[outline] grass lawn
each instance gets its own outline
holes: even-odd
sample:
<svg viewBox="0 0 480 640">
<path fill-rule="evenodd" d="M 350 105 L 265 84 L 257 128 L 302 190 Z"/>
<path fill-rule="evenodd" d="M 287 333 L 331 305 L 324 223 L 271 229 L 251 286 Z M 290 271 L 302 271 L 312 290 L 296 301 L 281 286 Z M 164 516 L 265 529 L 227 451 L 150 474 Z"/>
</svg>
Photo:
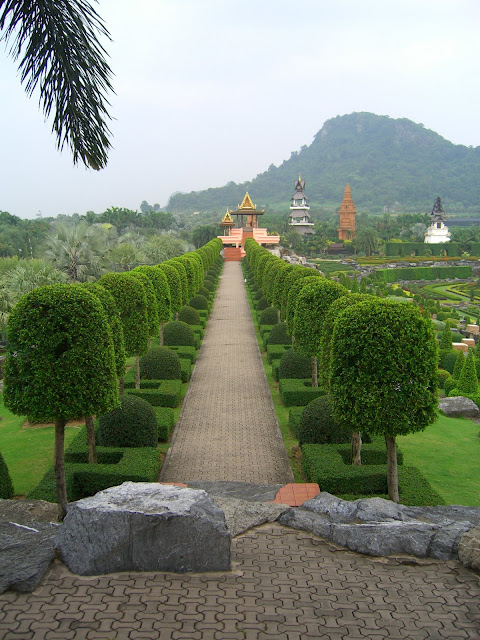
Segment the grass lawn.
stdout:
<svg viewBox="0 0 480 640">
<path fill-rule="evenodd" d="M 397 442 L 404 455 L 404 464 L 416 466 L 426 478 L 434 489 L 442 496 L 447 504 L 454 504 L 480 507 L 480 425 L 464 418 L 448 418 L 442 415 L 434 424 L 427 427 L 425 431 L 405 436 L 397 436 Z"/>
<path fill-rule="evenodd" d="M 0 392 L 0 450 L 9 470 L 13 482 L 15 495 L 25 495 L 37 485 L 45 473 L 53 465 L 54 439 L 54 426 L 38 428 L 32 427 L 21 429 L 26 418 L 13 415 L 4 407 L 2 394 Z M 80 426 L 66 426 L 65 431 L 65 446 L 67 446 L 79 431 Z"/>
</svg>

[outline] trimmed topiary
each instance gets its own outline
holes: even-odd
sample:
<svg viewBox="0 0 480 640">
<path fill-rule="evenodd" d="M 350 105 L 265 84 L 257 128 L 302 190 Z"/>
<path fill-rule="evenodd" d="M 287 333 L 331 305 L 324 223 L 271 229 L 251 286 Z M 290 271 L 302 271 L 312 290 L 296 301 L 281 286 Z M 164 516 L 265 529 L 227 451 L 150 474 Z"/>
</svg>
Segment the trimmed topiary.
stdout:
<svg viewBox="0 0 480 640">
<path fill-rule="evenodd" d="M 445 384 L 448 379 L 451 378 L 451 374 L 447 371 L 444 369 L 439 369 L 437 373 L 438 385 L 439 388 L 443 389 L 445 388 Z"/>
<path fill-rule="evenodd" d="M 171 345 L 180 346 L 195 346 L 195 336 L 193 330 L 187 323 L 180 321 L 173 321 L 166 324 L 164 328 L 164 345 L 167 346 Z"/>
<path fill-rule="evenodd" d="M 459 353 L 464 353 L 456 351 L 452 351 L 443 355 L 440 361 L 442 368 L 448 371 L 453 374 L 454 369 Z"/>
<path fill-rule="evenodd" d="M 11 499 L 14 494 L 13 484 L 9 472 L 8 468 L 0 452 L 0 499 Z"/>
<path fill-rule="evenodd" d="M 179 356 L 173 351 L 165 347 L 154 347 L 144 356 L 140 360 L 140 374 L 141 378 L 149 380 L 154 380 L 181 379 L 181 365 Z"/>
<path fill-rule="evenodd" d="M 263 310 L 261 315 L 259 325 L 276 325 L 278 321 L 278 310 L 273 307 L 268 307 Z"/>
<path fill-rule="evenodd" d="M 305 408 L 301 417 L 297 432 L 300 445 L 305 443 L 314 444 L 332 444 L 349 442 L 351 437 L 351 432 L 341 428 L 332 416 L 332 408 L 329 396 L 322 396 L 310 402 Z"/>
<path fill-rule="evenodd" d="M 98 423 L 98 440 L 100 445 L 107 447 L 156 447 L 158 440 L 158 427 L 156 414 L 152 406 L 144 400 L 128 393 L 120 398 L 120 407 L 100 417 Z"/>
<path fill-rule="evenodd" d="M 463 370 L 465 363 L 465 356 L 463 352 L 464 351 L 457 352 L 457 356 L 453 370 L 452 375 L 455 380 L 459 380 L 461 374 Z"/>
<path fill-rule="evenodd" d="M 178 320 L 186 323 L 190 325 L 200 325 L 201 323 L 200 315 L 196 309 L 190 306 L 186 305 L 180 311 L 178 316 Z"/>
<path fill-rule="evenodd" d="M 260 287 L 260 289 L 257 289 L 255 295 L 255 299 L 259 301 L 260 299 L 264 297 L 263 291 Z"/>
<path fill-rule="evenodd" d="M 204 296 L 207 300 L 211 298 L 211 295 L 210 291 L 203 286 L 199 289 L 198 293 L 199 295 Z"/>
<path fill-rule="evenodd" d="M 286 345 L 291 344 L 292 338 L 287 334 L 286 325 L 285 321 L 275 324 L 269 334 L 267 341 L 267 345 Z"/>
<path fill-rule="evenodd" d="M 268 301 L 263 296 L 258 302 L 256 306 L 256 307 L 258 311 L 262 311 L 268 307 Z"/>
<path fill-rule="evenodd" d="M 445 393 L 447 396 L 456 388 L 457 384 L 457 380 L 452 376 L 451 376 L 445 380 L 443 388 Z"/>
<path fill-rule="evenodd" d="M 458 388 L 462 394 L 477 395 L 479 392 L 479 385 L 477 376 L 473 351 L 469 350 L 464 366 L 458 379 Z"/>
<path fill-rule="evenodd" d="M 215 285 L 213 281 L 208 277 L 207 277 L 204 279 L 203 286 L 207 291 L 211 292 L 215 290 Z"/>
<path fill-rule="evenodd" d="M 205 296 L 199 295 L 195 295 L 195 296 L 191 298 L 189 302 L 189 306 L 193 307 L 194 309 L 201 310 L 208 310 L 208 300 Z"/>
<path fill-rule="evenodd" d="M 302 355 L 293 349 L 290 349 L 283 354 L 280 361 L 279 372 L 279 379 L 303 379 L 308 378 L 311 374 L 311 358 Z"/>
</svg>

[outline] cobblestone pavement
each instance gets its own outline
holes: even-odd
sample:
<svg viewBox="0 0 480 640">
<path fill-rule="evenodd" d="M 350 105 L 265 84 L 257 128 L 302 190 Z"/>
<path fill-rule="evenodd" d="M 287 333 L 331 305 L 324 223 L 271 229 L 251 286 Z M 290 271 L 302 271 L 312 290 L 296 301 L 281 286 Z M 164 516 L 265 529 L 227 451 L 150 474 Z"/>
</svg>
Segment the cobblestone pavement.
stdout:
<svg viewBox="0 0 480 640">
<path fill-rule="evenodd" d="M 257 341 L 245 290 L 240 262 L 225 262 L 212 311 L 182 410 L 160 478 L 163 482 L 183 482 L 203 480 L 216 481 L 236 481 L 272 484 L 294 482 L 277 420 Z"/>
<path fill-rule="evenodd" d="M 310 534 L 270 524 L 233 539 L 233 570 L 229 573 L 202 574 L 130 573 L 90 577 L 74 576 L 58 561 L 39 588 L 32 594 L 5 593 L 0 596 L 0 640 L 81 640 L 157 640 L 309 640 L 422 639 L 451 640 L 480 638 L 480 577 L 455 562 L 422 561 L 413 559 L 371 558 L 342 550 Z"/>
</svg>

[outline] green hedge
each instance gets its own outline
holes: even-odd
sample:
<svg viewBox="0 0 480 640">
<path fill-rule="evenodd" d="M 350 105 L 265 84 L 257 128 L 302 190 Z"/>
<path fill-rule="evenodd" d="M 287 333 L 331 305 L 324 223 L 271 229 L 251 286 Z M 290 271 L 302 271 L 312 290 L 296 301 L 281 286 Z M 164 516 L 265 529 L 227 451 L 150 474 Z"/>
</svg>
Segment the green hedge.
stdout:
<svg viewBox="0 0 480 640">
<path fill-rule="evenodd" d="M 170 349 L 176 352 L 181 359 L 187 358 L 191 361 L 192 365 L 195 363 L 197 355 L 197 351 L 195 347 L 191 346 L 177 346 L 173 345 L 168 347 Z"/>
<path fill-rule="evenodd" d="M 460 246 L 456 243 L 452 242 L 433 244 L 421 242 L 403 242 L 399 243 L 387 242 L 385 246 L 385 255 L 389 257 L 396 257 L 394 256 L 404 257 L 411 256 L 413 252 L 415 256 L 426 256 L 430 255 L 439 257 L 444 255 L 444 250 L 448 257 L 459 257 L 461 254 Z M 431 254 L 426 254 L 427 250 L 431 252 Z M 479 253 L 472 255 L 480 255 Z M 480 244 L 480 243 L 472 243 L 475 244 Z"/>
<path fill-rule="evenodd" d="M 267 358 L 269 363 L 272 364 L 274 360 L 280 360 L 285 352 L 291 349 L 291 345 L 275 344 L 268 344 L 266 347 Z"/>
<path fill-rule="evenodd" d="M 65 454 L 65 470 L 67 497 L 70 502 L 93 495 L 98 492 L 109 487 L 119 485 L 126 481 L 141 482 L 157 482 L 161 466 L 160 454 L 157 448 L 111 448 L 97 447 L 98 465 L 88 464 L 88 448 L 85 426 L 72 442 Z M 28 494 L 27 499 L 44 500 L 55 503 L 57 500 L 55 474 L 52 466 L 37 486 Z"/>
<path fill-rule="evenodd" d="M 172 429 L 175 425 L 174 411 L 172 408 L 164 407 L 154 407 L 154 410 L 157 416 L 158 426 L 158 439 L 163 442 L 168 441 L 169 436 Z"/>
<path fill-rule="evenodd" d="M 271 369 L 272 367 L 272 373 L 273 377 L 276 382 L 279 382 L 280 360 L 281 361 L 280 359 L 276 359 L 272 361 Z"/>
<path fill-rule="evenodd" d="M 362 445 L 362 460 L 364 464 L 360 466 L 354 466 L 348 463 L 350 456 L 350 444 L 338 445 L 330 444 L 324 445 L 308 444 L 302 445 L 302 465 L 308 481 L 317 483 L 321 490 L 340 496 L 344 494 L 361 496 L 384 495 L 388 493 L 387 478 L 386 453 L 379 440 L 375 439 L 373 443 Z M 401 463 L 401 452 L 397 451 L 399 465 L 398 469 L 400 501 L 404 504 L 413 505 L 433 505 L 444 504 L 443 500 L 432 488 L 417 468 L 413 467 L 403 467 Z"/>
<path fill-rule="evenodd" d="M 126 392 L 142 398 L 155 407 L 159 406 L 175 408 L 179 404 L 182 388 L 182 384 L 181 380 L 166 380 L 161 381 L 157 389 L 142 389 L 138 390 L 134 389 L 130 389 Z"/>
<path fill-rule="evenodd" d="M 298 437 L 298 429 L 303 411 L 306 408 L 303 406 L 298 407 L 293 405 L 289 410 L 289 426 L 293 434 Z"/>
<path fill-rule="evenodd" d="M 158 388 L 162 380 L 152 380 L 140 379 L 140 389 L 158 389 Z M 135 380 L 129 380 L 124 382 L 124 387 L 126 390 L 135 389 Z"/>
<path fill-rule="evenodd" d="M 189 358 L 180 358 L 181 376 L 181 381 L 183 382 L 187 382 L 190 380 L 192 368 L 192 364 Z"/>
<path fill-rule="evenodd" d="M 280 395 L 284 406 L 305 406 L 314 399 L 323 395 L 326 393 L 324 389 L 311 386 L 311 379 L 280 379 L 279 386 Z"/>
<path fill-rule="evenodd" d="M 272 329 L 274 325 L 259 325 L 259 331 L 263 341 L 264 340 L 266 335 L 268 336 Z"/>
<path fill-rule="evenodd" d="M 463 266 L 418 267 L 403 267 L 392 269 L 378 269 L 375 273 L 375 280 L 383 282 L 396 282 L 400 280 L 433 280 L 440 279 L 444 280 L 457 278 L 462 279 L 466 279 L 472 277 L 472 265 L 465 265 Z"/>
</svg>

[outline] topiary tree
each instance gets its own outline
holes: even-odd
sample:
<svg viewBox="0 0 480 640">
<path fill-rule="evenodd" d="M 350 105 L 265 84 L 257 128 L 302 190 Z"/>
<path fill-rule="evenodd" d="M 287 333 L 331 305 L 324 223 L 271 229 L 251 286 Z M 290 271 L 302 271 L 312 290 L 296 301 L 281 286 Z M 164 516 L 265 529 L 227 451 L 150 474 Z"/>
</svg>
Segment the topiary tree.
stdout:
<svg viewBox="0 0 480 640">
<path fill-rule="evenodd" d="M 473 350 L 469 350 L 465 363 L 458 379 L 458 389 L 461 394 L 470 395 L 478 395 L 479 391 L 479 387 L 478 378 L 476 372 L 475 362 Z"/>
<path fill-rule="evenodd" d="M 293 349 L 290 349 L 281 356 L 279 367 L 279 379 L 301 379 L 308 378 L 311 374 L 311 369 L 312 367 L 310 358 L 301 354 Z"/>
<path fill-rule="evenodd" d="M 170 294 L 171 311 L 174 315 L 178 313 L 183 305 L 183 295 L 182 282 L 179 270 L 176 269 L 174 265 L 165 262 L 156 266 L 155 268 L 161 271 L 166 277 Z"/>
<path fill-rule="evenodd" d="M 130 272 L 133 274 L 140 273 L 148 277 L 153 287 L 156 299 L 158 320 L 159 324 L 159 331 L 160 345 L 163 345 L 163 325 L 170 320 L 172 309 L 172 303 L 170 287 L 166 273 L 157 267 L 144 265 L 137 267 Z"/>
<path fill-rule="evenodd" d="M 281 318 L 286 319 L 288 324 L 288 300 L 292 288 L 297 281 L 298 280 L 304 278 L 317 277 L 321 278 L 322 277 L 321 273 L 317 270 L 294 264 L 292 270 L 286 275 L 280 295 L 281 301 L 280 299 L 281 304 L 280 308 L 281 312 Z M 294 310 L 294 304 L 293 306 L 293 312 Z"/>
<path fill-rule="evenodd" d="M 335 282 L 321 277 L 306 285 L 301 289 L 297 298 L 294 319 L 294 334 L 297 347 L 300 352 L 311 357 L 312 367 L 312 386 L 318 387 L 317 358 L 320 354 L 323 322 L 330 305 L 337 299 L 348 294 L 348 289 Z"/>
<path fill-rule="evenodd" d="M 140 359 L 140 373 L 142 379 L 156 380 L 173 379 L 181 379 L 181 368 L 180 359 L 177 353 L 166 347 L 154 347 L 145 355 Z"/>
<path fill-rule="evenodd" d="M 148 329 L 149 337 L 149 346 L 150 348 L 153 337 L 158 335 L 160 330 L 160 325 L 158 315 L 158 309 L 157 300 L 153 284 L 149 277 L 142 272 L 133 270 L 129 273 L 141 282 L 144 287 L 145 291 L 147 306 Z M 136 359 L 136 369 L 138 372 L 139 361 L 139 357 L 137 354 Z M 140 388 L 140 380 L 138 375 L 138 388 Z"/>
<path fill-rule="evenodd" d="M 175 258 L 169 260 L 164 262 L 159 266 L 164 266 L 166 265 L 171 266 L 176 269 L 181 281 L 182 300 L 182 304 L 186 304 L 191 296 L 189 294 L 189 289 L 187 273 L 185 267 L 182 262 Z"/>
<path fill-rule="evenodd" d="M 278 317 L 277 313 L 277 309 L 270 307 L 266 307 L 262 312 L 260 318 L 259 325 L 273 325 L 277 324 Z"/>
<path fill-rule="evenodd" d="M 11 478 L 8 468 L 0 452 L 0 499 L 9 499 L 13 498 L 14 492 L 13 484 Z"/>
<path fill-rule="evenodd" d="M 305 408 L 301 416 L 298 431 L 298 439 L 300 445 L 307 443 L 316 444 L 331 444 L 344 443 L 349 441 L 351 436 L 351 432 L 338 424 L 333 417 L 331 399 L 327 396 L 322 396 L 311 401 Z"/>
<path fill-rule="evenodd" d="M 126 357 L 139 357 L 148 351 L 149 331 L 147 309 L 147 302 L 145 288 L 140 280 L 129 273 L 107 273 L 97 283 L 103 286 L 112 294 L 119 312 L 123 328 Z M 139 372 L 137 367 L 136 374 L 136 385 L 139 389 Z M 120 380 L 120 394 L 123 394 L 123 376 Z"/>
<path fill-rule="evenodd" d="M 190 306 L 183 306 L 178 315 L 178 320 L 186 323 L 190 325 L 200 325 L 201 323 L 200 315 L 196 309 Z"/>
<path fill-rule="evenodd" d="M 395 502 L 399 502 L 396 448 L 395 436 L 422 430 L 436 419 L 437 395 L 437 344 L 431 321 L 424 319 L 416 306 L 375 299 L 348 307 L 336 319 L 333 332 L 330 383 L 330 392 L 335 420 L 347 428 L 385 436 L 387 449 L 387 477 L 389 497 Z"/>
<path fill-rule="evenodd" d="M 154 408 L 145 399 L 128 394 L 120 397 L 120 406 L 100 416 L 98 423 L 98 438 L 100 445 L 107 447 L 156 447 L 158 442 L 158 423 Z"/>
<path fill-rule="evenodd" d="M 301 277 L 294 280 L 288 293 L 287 303 L 285 313 L 280 316 L 285 317 L 287 325 L 287 329 L 290 335 L 294 336 L 294 320 L 297 301 L 298 296 L 303 287 L 310 283 L 315 282 L 317 278 L 313 276 L 311 277 Z"/>
<path fill-rule="evenodd" d="M 463 370 L 465 363 L 465 356 L 463 351 L 459 351 L 456 357 L 455 362 L 455 366 L 454 364 L 452 375 L 454 379 L 458 381 Z"/>
<path fill-rule="evenodd" d="M 280 322 L 273 326 L 272 330 L 271 330 L 267 340 L 267 344 L 272 345 L 276 344 L 279 345 L 287 345 L 291 343 L 291 337 L 287 334 L 286 323 Z"/>
<path fill-rule="evenodd" d="M 208 310 L 208 300 L 206 297 L 197 294 L 192 298 L 191 298 L 189 302 L 189 306 L 195 308 L 193 309 L 202 310 Z"/>
<path fill-rule="evenodd" d="M 118 393 L 114 350 L 111 329 L 104 310 L 99 300 L 89 292 L 77 286 L 56 284 L 39 288 L 22 297 L 12 311 L 8 322 L 8 336 L 9 344 L 4 373 L 4 403 L 16 415 L 27 415 L 38 421 L 55 421 L 55 448 L 54 463 L 60 519 L 64 517 L 67 500 L 64 461 L 64 428 L 67 420 L 108 411 L 118 404 Z"/>
<path fill-rule="evenodd" d="M 164 328 L 164 346 L 195 346 L 195 336 L 193 330 L 187 323 L 179 321 L 170 321 Z"/>
</svg>

